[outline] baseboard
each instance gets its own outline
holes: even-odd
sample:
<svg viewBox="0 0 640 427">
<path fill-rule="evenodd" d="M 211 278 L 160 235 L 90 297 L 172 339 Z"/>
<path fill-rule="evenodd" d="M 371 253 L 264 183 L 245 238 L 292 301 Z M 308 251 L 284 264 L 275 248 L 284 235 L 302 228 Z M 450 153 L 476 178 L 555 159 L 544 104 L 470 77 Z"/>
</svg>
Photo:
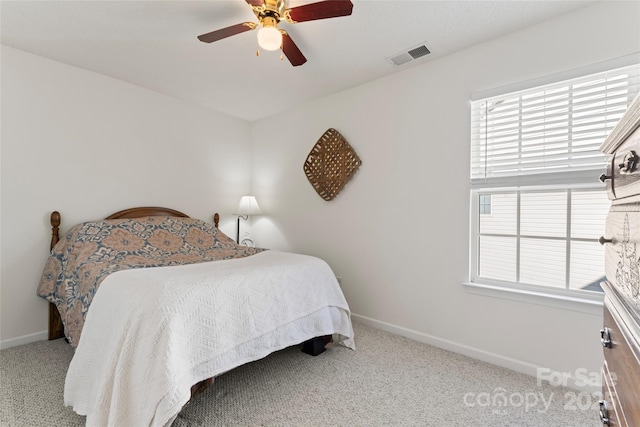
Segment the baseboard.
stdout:
<svg viewBox="0 0 640 427">
<path fill-rule="evenodd" d="M 48 331 L 43 331 L 41 332 L 35 333 L 13 338 L 8 339 L 0 341 L 0 350 L 8 349 L 9 348 L 31 343 L 48 339 Z"/>
<path fill-rule="evenodd" d="M 385 322 L 353 313 L 350 315 L 354 321 L 360 323 L 420 342 L 460 354 L 485 362 L 531 376 L 535 378 L 539 377 L 540 370 L 546 373 L 545 377 L 562 374 L 544 367 L 539 366 L 520 360 L 501 355 L 431 335 Z M 593 393 L 601 390 L 600 384 L 594 385 L 584 385 L 584 378 L 577 378 L 572 375 L 568 377 L 564 374 L 565 385 L 568 387 Z"/>
</svg>

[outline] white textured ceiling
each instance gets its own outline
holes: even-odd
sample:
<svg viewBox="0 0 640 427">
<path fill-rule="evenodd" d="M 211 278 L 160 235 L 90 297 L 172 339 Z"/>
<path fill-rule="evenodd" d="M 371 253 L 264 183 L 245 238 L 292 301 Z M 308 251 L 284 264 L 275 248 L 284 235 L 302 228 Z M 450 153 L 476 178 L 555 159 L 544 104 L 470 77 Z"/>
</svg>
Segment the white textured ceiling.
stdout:
<svg viewBox="0 0 640 427">
<path fill-rule="evenodd" d="M 244 0 L 156 1 L 0 1 L 1 44 L 112 77 L 247 120 L 254 120 L 287 110 L 301 103 L 355 86 L 580 8 L 592 3 L 588 1 L 485 1 L 354 0 L 352 16 L 294 24 L 281 23 L 309 61 L 303 65 L 293 68 L 286 58 L 280 62 L 279 53 L 264 53 L 256 58 L 256 32 L 250 31 L 210 44 L 197 41 L 198 35 L 245 21 L 255 21 L 255 16 Z M 399 67 L 392 65 L 388 58 L 424 43 L 432 51 L 430 55 Z M 314 0 L 290 0 L 289 7 L 314 2 Z"/>
</svg>

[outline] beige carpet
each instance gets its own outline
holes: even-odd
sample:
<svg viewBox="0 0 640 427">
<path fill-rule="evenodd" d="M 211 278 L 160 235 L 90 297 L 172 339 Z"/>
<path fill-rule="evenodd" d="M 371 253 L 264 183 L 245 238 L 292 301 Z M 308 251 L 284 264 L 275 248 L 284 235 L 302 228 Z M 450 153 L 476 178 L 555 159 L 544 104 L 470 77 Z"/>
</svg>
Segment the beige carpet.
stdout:
<svg viewBox="0 0 640 427">
<path fill-rule="evenodd" d="M 530 426 L 595 427 L 600 425 L 597 413 L 597 396 L 582 394 L 579 406 L 574 398 L 580 393 L 573 390 L 537 385 L 534 378 L 355 323 L 357 351 L 337 346 L 316 357 L 307 356 L 297 348 L 290 348 L 236 369 L 218 378 L 213 386 L 186 406 L 175 421 L 173 427 L 202 426 L 469 426 Z M 44 341 L 0 351 L 0 421 L 2 426 L 83 426 L 85 419 L 63 405 L 63 386 L 66 369 L 73 353 L 71 347 L 61 340 L 50 342 Z"/>
</svg>

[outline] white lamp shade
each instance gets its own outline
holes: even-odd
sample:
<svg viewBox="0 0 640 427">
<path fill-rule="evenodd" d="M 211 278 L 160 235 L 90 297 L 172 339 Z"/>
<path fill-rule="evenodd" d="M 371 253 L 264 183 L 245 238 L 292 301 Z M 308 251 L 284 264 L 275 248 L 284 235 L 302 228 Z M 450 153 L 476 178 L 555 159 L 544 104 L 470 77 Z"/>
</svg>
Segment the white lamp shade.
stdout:
<svg viewBox="0 0 640 427">
<path fill-rule="evenodd" d="M 268 51 L 272 51 L 276 50 L 280 48 L 282 44 L 282 35 L 280 31 L 276 28 L 271 26 L 264 26 L 258 31 L 257 36 L 259 46 L 263 49 Z"/>
<path fill-rule="evenodd" d="M 239 203 L 234 215 L 238 215 L 242 216 L 249 215 L 247 216 L 256 215 L 261 215 L 262 212 L 259 206 L 255 197 L 247 195 L 248 196 L 242 196 Z"/>
</svg>

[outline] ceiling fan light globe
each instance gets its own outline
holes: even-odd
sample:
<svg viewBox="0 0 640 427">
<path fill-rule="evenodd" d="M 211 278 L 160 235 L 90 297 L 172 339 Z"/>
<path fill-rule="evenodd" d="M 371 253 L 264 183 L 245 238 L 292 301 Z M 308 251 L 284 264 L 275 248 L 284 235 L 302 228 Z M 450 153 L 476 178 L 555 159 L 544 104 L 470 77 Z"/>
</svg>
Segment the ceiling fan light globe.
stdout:
<svg viewBox="0 0 640 427">
<path fill-rule="evenodd" d="M 268 51 L 273 51 L 281 48 L 282 42 L 282 35 L 280 31 L 275 27 L 267 26 L 260 29 L 257 34 L 258 43 L 261 48 Z"/>
</svg>

